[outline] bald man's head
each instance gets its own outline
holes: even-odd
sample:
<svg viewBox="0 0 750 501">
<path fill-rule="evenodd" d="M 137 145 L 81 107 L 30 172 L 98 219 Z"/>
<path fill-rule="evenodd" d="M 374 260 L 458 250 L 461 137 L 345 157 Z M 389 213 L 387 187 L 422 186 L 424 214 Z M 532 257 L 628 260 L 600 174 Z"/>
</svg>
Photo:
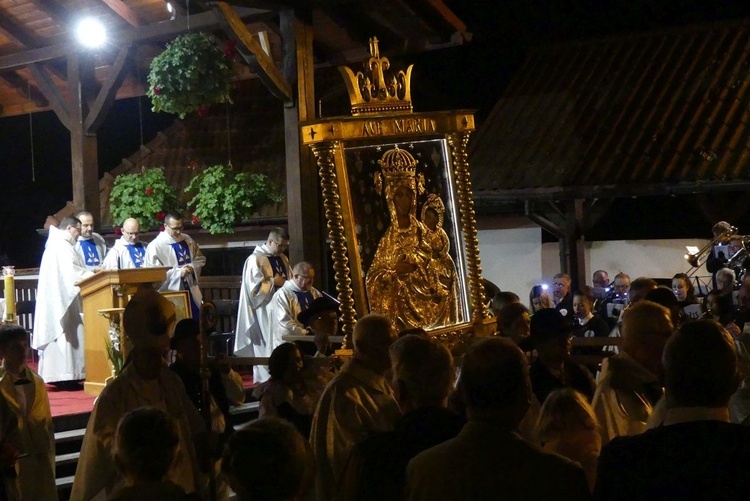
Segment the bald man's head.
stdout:
<svg viewBox="0 0 750 501">
<path fill-rule="evenodd" d="M 137 219 L 133 218 L 128 218 L 123 222 L 122 226 L 122 230 L 123 236 L 126 241 L 131 244 L 135 242 L 138 238 L 140 231 L 140 225 Z"/>
<path fill-rule="evenodd" d="M 623 319 L 620 331 L 623 339 L 622 350 L 644 367 L 657 375 L 661 373 L 662 363 L 662 356 L 665 344 L 674 330 L 670 311 L 666 308 L 649 300 L 641 300 L 623 313 Z"/>
<path fill-rule="evenodd" d="M 375 372 L 383 375 L 390 367 L 389 348 L 397 338 L 396 331 L 389 319 L 383 315 L 369 314 L 358 320 L 355 326 L 353 334 L 354 355 L 357 360 Z"/>
</svg>

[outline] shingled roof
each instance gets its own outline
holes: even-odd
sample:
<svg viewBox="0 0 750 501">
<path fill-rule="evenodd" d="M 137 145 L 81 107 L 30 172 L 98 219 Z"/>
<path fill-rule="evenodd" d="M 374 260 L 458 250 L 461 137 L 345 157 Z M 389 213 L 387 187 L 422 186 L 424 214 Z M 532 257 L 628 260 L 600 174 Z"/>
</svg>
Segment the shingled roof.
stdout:
<svg viewBox="0 0 750 501">
<path fill-rule="evenodd" d="M 503 201 L 611 197 L 658 194 L 679 194 L 750 188 L 750 19 L 740 21 L 669 30 L 647 34 L 623 36 L 532 50 L 471 144 L 470 161 L 475 198 Z"/>
</svg>

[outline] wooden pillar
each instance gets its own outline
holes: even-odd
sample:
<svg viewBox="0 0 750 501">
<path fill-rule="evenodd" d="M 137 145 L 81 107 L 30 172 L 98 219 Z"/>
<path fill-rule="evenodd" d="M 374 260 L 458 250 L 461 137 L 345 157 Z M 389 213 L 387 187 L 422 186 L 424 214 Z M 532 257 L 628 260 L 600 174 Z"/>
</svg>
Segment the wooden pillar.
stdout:
<svg viewBox="0 0 750 501">
<path fill-rule="evenodd" d="M 525 202 L 525 213 L 528 218 L 546 230 L 552 233 L 558 238 L 559 244 L 560 272 L 570 275 L 572 282 L 572 287 L 579 288 L 586 284 L 585 275 L 585 243 L 584 239 L 585 219 L 585 202 L 582 198 L 571 201 L 557 202 L 550 202 L 545 206 L 546 210 L 540 210 L 531 202 Z"/>
<path fill-rule="evenodd" d="M 566 253 L 567 264 L 565 272 L 571 276 L 572 282 L 574 288 L 580 288 L 586 284 L 585 259 L 584 220 L 584 201 L 581 199 L 576 199 L 566 204 L 565 214 L 566 218 L 565 240 L 567 248 Z"/>
<path fill-rule="evenodd" d="M 89 106 L 96 91 L 94 87 L 93 63 L 90 56 L 86 54 L 72 54 L 67 57 L 68 75 L 69 110 L 70 116 L 69 127 L 71 138 L 71 156 L 73 203 L 77 209 L 84 209 L 89 211 L 97 217 L 101 216 L 99 194 L 98 151 L 96 133 L 87 133 L 86 120 Z"/>
<path fill-rule="evenodd" d="M 300 122 L 315 119 L 313 59 L 313 30 L 311 24 L 302 20 L 291 10 L 280 12 L 280 26 L 284 48 L 283 70 L 286 81 L 294 83 L 295 96 L 293 103 L 286 103 L 284 108 L 288 224 L 291 241 L 290 246 L 290 259 L 293 264 L 302 260 L 312 263 L 319 277 L 324 279 L 316 281 L 319 287 L 326 288 L 327 262 L 324 250 L 325 241 L 321 213 L 320 183 L 318 178 L 316 164 L 310 149 L 302 145 Z"/>
</svg>

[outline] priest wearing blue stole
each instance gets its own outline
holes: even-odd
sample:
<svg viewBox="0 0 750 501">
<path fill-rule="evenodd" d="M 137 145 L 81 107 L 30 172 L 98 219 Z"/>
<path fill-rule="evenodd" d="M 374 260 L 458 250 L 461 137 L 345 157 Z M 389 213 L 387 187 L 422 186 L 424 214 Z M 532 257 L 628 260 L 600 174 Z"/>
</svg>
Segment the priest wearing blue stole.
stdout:
<svg viewBox="0 0 750 501">
<path fill-rule="evenodd" d="M 310 263 L 302 261 L 294 266 L 292 279 L 285 282 L 283 287 L 275 293 L 272 302 L 272 350 L 284 342 L 283 335 L 307 335 L 307 330 L 297 319 L 298 314 L 309 308 L 314 299 L 321 297 L 321 293 L 312 286 L 315 275 L 315 271 Z"/>
<path fill-rule="evenodd" d="M 177 291 L 184 290 L 188 291 L 191 299 L 192 317 L 198 319 L 202 297 L 198 284 L 200 272 L 206 261 L 199 248 L 192 238 L 183 233 L 184 228 L 182 218 L 174 215 L 169 214 L 165 216 L 164 229 L 147 247 L 145 261 L 147 267 L 172 267 L 167 272 L 165 281 L 159 289 L 163 291 Z"/>
<path fill-rule="evenodd" d="M 93 231 L 94 227 L 94 219 L 92 213 L 85 211 L 77 213 L 76 218 L 81 221 L 81 228 L 80 235 L 76 244 L 76 250 L 82 258 L 85 266 L 90 271 L 97 272 L 101 270 L 103 262 L 107 253 L 107 248 L 106 243 L 103 237 Z"/>
<path fill-rule="evenodd" d="M 284 253 L 289 244 L 289 235 L 285 228 L 275 228 L 270 232 L 266 243 L 255 248 L 253 252 L 247 259 L 244 266 L 240 293 L 234 352 L 236 356 L 253 357 L 270 357 L 272 349 L 272 326 L 271 303 L 275 292 L 281 288 L 292 275 L 288 259 Z M 253 376 L 255 382 L 263 382 L 271 377 L 266 366 L 255 365 Z"/>
<path fill-rule="evenodd" d="M 50 225 L 49 233 L 40 265 L 32 341 L 32 348 L 39 351 L 40 359 L 38 372 L 46 383 L 60 383 L 85 379 L 84 336 L 82 318 L 82 305 L 79 288 L 76 283 L 91 276 L 93 272 L 85 268 L 82 258 L 74 247 L 80 234 L 81 222 L 76 217 L 69 216 L 60 221 L 59 228 Z"/>
<path fill-rule="evenodd" d="M 131 269 L 143 267 L 145 262 L 146 248 L 146 244 L 139 239 L 140 227 L 138 220 L 133 218 L 127 218 L 122 225 L 122 235 L 108 252 L 102 267 L 109 270 Z"/>
</svg>

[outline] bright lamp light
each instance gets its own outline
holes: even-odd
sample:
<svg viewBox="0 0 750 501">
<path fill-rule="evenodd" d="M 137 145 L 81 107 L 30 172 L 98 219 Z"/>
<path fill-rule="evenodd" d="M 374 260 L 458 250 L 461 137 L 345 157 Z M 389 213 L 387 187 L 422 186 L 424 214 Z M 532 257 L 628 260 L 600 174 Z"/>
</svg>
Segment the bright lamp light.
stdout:
<svg viewBox="0 0 750 501">
<path fill-rule="evenodd" d="M 93 48 L 101 47 L 106 42 L 106 31 L 101 22 L 93 18 L 86 18 L 79 23 L 76 29 L 76 36 L 79 42 L 86 47 Z"/>
</svg>

